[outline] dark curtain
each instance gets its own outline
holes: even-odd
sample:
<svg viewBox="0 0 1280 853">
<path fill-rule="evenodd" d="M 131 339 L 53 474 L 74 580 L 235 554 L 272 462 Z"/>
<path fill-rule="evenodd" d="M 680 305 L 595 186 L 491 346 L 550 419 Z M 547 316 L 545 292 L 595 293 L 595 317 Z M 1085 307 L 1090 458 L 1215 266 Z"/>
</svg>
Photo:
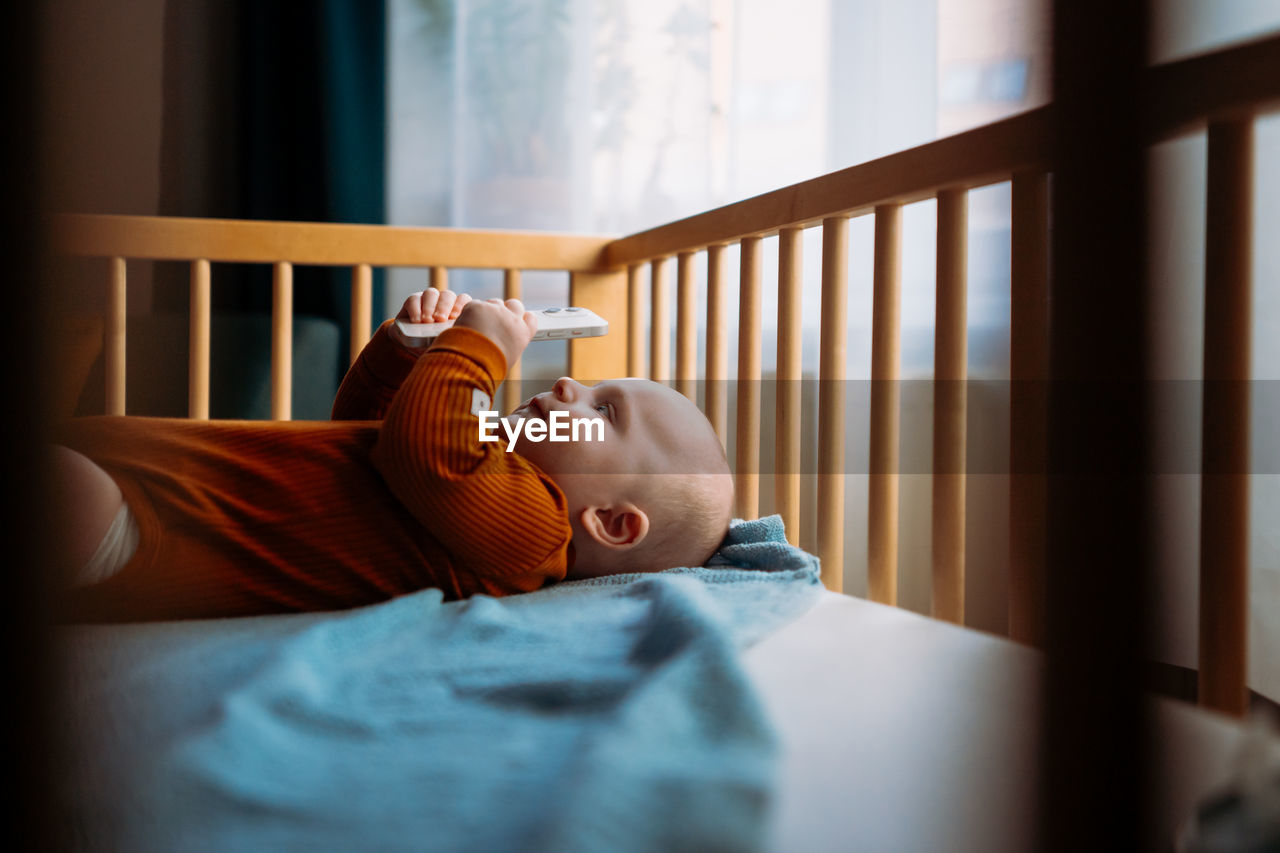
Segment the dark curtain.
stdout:
<svg viewBox="0 0 1280 853">
<path fill-rule="evenodd" d="M 385 8 L 378 0 L 321 0 L 305 3 L 270 0 L 171 0 L 165 12 L 165 109 L 162 148 L 161 213 L 165 215 L 381 224 L 384 220 Z M 350 270 L 297 267 L 294 272 L 294 305 L 296 316 L 329 319 L 339 326 L 345 342 L 349 317 Z M 214 314 L 269 314 L 271 300 L 270 269 L 264 266 L 214 267 Z M 156 311 L 186 312 L 185 268 L 156 273 L 165 282 L 154 290 Z M 382 279 L 375 274 L 375 316 L 381 307 Z M 335 370 L 341 374 L 346 358 L 337 358 Z"/>
</svg>

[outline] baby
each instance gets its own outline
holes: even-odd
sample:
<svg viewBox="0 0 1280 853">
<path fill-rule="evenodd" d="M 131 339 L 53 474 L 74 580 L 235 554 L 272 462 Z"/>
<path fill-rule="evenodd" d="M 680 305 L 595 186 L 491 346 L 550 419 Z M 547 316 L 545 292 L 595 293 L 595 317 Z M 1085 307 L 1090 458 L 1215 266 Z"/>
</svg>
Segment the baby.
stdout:
<svg viewBox="0 0 1280 853">
<path fill-rule="evenodd" d="M 396 318 L 416 322 L 453 319 L 455 324 L 424 351 L 402 343 L 392 320 L 379 328 L 341 384 L 329 422 L 198 421 L 134 417 L 76 418 L 60 428 L 53 458 L 53 484 L 64 513 L 52 560 L 75 579 L 65 598 L 65 619 L 100 621 L 189 618 L 337 609 L 373 603 L 428 587 L 440 588 L 448 599 L 527 592 L 558 581 L 706 563 L 727 532 L 733 486 L 723 449 L 705 417 L 682 395 L 658 383 L 625 378 L 587 387 L 565 377 L 509 415 L 548 422 L 553 411 L 604 422 L 577 441 L 530 441 L 527 433 L 515 445 L 480 440 L 480 414 L 490 408 L 497 386 L 531 340 L 537 320 L 517 300 L 480 300 L 432 289 L 410 296 Z"/>
</svg>

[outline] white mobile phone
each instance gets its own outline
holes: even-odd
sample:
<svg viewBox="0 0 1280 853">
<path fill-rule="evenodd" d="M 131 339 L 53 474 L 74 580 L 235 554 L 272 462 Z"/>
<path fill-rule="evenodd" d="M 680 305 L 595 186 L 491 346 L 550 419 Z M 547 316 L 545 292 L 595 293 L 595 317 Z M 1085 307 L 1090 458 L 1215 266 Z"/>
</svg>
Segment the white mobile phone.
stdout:
<svg viewBox="0 0 1280 853">
<path fill-rule="evenodd" d="M 600 336 L 608 334 L 608 322 L 587 308 L 570 307 L 533 310 L 537 318 L 537 330 L 531 340 L 556 340 Z M 410 346 L 427 346 L 444 331 L 453 325 L 453 321 L 416 324 L 398 320 L 397 325 L 403 340 Z"/>
</svg>

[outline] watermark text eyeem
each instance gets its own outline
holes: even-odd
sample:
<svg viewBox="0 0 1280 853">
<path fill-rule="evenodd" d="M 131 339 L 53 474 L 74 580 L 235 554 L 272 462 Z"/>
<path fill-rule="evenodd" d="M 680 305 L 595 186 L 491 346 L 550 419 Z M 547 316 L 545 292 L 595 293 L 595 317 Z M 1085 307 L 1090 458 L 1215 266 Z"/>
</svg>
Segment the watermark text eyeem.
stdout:
<svg viewBox="0 0 1280 853">
<path fill-rule="evenodd" d="M 520 435 L 535 443 L 545 440 L 554 442 L 581 441 L 602 441 L 604 437 L 604 418 L 571 418 L 568 412 L 556 410 L 549 413 L 547 420 L 520 417 L 512 419 L 501 419 L 499 411 L 479 411 L 479 441 L 484 442 L 495 442 L 500 439 L 499 424 L 508 442 L 506 452 L 513 452 Z"/>
</svg>

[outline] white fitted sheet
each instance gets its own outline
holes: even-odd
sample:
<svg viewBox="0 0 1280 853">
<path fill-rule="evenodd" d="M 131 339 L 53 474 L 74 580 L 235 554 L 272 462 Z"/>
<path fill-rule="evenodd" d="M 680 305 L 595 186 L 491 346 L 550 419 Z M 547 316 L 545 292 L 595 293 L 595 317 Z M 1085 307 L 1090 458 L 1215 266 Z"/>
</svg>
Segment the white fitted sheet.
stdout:
<svg viewBox="0 0 1280 853">
<path fill-rule="evenodd" d="M 805 615 L 747 651 L 746 665 L 778 730 L 783 748 L 779 796 L 772 822 L 772 848 L 781 851 L 893 850 L 898 851 L 1029 851 L 1034 824 L 1041 657 L 1038 652 L 994 636 L 928 619 L 906 611 L 829 592 Z M 1168 781 L 1159 795 L 1161 822 L 1172 838 L 1199 798 L 1228 779 L 1244 727 L 1226 718 L 1178 702 L 1156 700 L 1156 720 L 1161 729 L 1160 776 Z"/>
</svg>

